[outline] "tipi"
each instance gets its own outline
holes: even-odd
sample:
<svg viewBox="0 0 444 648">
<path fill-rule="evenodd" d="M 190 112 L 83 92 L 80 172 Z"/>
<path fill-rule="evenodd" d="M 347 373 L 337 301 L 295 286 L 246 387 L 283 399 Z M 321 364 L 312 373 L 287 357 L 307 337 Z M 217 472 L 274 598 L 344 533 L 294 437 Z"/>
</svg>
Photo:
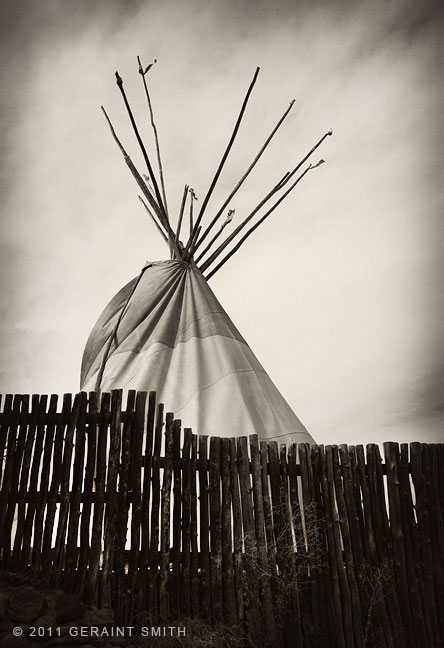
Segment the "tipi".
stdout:
<svg viewBox="0 0 444 648">
<path fill-rule="evenodd" d="M 142 178 L 121 144 L 105 111 L 111 131 L 146 200 L 141 200 L 170 249 L 170 260 L 147 262 L 139 275 L 120 290 L 107 306 L 93 328 L 85 348 L 81 372 L 81 390 L 107 391 L 118 388 L 156 391 L 160 401 L 196 433 L 228 437 L 257 433 L 261 439 L 273 439 L 283 442 L 315 442 L 279 392 L 240 333 L 221 306 L 208 284 L 208 280 L 239 248 L 248 237 L 274 210 L 313 166 L 309 164 L 298 176 L 297 172 L 331 132 L 326 133 L 303 159 L 280 179 L 238 227 L 215 249 L 215 242 L 233 219 L 232 209 L 215 234 L 214 228 L 235 194 L 252 170 L 292 107 L 291 103 L 234 189 L 202 233 L 202 221 L 207 205 L 234 141 L 250 95 L 259 73 L 258 67 L 248 90 L 230 140 L 196 219 L 192 216 L 196 197 L 192 190 L 185 186 L 177 227 L 173 231 L 168 213 L 158 138 L 146 78 L 150 65 L 144 70 L 139 60 L 139 71 L 142 77 L 155 138 L 161 190 L 140 136 L 120 76 L 115 74 L 148 170 L 148 175 Z M 189 200 L 189 232 L 187 244 L 182 244 L 180 237 L 187 200 Z M 223 257 L 222 253 L 263 207 L 265 211 Z M 205 240 L 207 244 L 198 252 Z"/>
</svg>

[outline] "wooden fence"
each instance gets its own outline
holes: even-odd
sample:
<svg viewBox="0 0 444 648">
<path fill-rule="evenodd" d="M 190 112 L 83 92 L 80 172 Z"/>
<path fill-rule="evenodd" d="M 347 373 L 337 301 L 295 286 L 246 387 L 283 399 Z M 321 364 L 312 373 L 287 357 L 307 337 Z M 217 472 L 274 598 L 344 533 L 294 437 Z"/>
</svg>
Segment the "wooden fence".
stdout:
<svg viewBox="0 0 444 648">
<path fill-rule="evenodd" d="M 3 570 L 28 572 L 83 596 L 84 603 L 113 608 L 120 626 L 183 620 L 222 633 L 228 645 L 351 648 L 438 648 L 444 646 L 444 445 L 384 443 L 384 464 L 378 446 L 278 446 L 276 442 L 259 442 L 257 436 L 230 438 L 196 436 L 157 403 L 154 394 L 129 392 L 124 409 L 120 390 L 97 399 L 95 394 L 65 395 L 58 412 L 58 396 L 6 395 L 0 417 L 0 546 Z"/>
</svg>

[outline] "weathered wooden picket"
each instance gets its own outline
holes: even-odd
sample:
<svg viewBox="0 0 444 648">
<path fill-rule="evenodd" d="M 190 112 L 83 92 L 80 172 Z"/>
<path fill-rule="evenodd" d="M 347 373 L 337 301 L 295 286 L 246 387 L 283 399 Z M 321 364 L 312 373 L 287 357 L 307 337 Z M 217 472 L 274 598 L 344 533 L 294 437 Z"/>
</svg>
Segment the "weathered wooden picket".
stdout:
<svg viewBox="0 0 444 648">
<path fill-rule="evenodd" d="M 3 570 L 24 570 L 84 596 L 84 602 L 114 608 L 119 625 L 192 619 L 220 628 L 228 645 L 352 648 L 377 647 L 393 648 L 444 647 L 444 445 L 385 443 L 383 464 L 378 446 L 278 446 L 276 442 L 259 442 L 257 436 L 230 438 L 197 436 L 156 403 L 155 394 L 129 392 L 124 409 L 120 390 L 103 394 L 99 404 L 95 394 L 65 395 L 59 412 L 57 396 L 6 395 L 0 417 L 0 547 Z"/>
</svg>

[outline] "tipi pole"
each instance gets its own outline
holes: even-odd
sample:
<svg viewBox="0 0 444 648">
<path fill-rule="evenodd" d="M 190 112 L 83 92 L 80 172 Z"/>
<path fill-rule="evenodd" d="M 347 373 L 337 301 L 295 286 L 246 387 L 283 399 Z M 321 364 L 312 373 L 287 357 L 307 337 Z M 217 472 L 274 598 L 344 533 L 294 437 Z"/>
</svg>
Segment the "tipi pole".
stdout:
<svg viewBox="0 0 444 648">
<path fill-rule="evenodd" d="M 180 255 L 174 240 L 174 234 L 169 224 L 154 198 L 151 194 L 148 187 L 142 178 L 117 136 L 110 119 L 102 105 L 101 107 L 102 111 L 108 123 L 111 133 L 123 156 L 127 165 L 140 188 L 149 203 L 156 214 L 161 224 L 164 228 L 169 238 L 175 255 L 179 259 Z"/>
<path fill-rule="evenodd" d="M 167 244 L 169 246 L 169 242 L 167 237 L 162 229 L 158 223 L 154 215 L 147 204 L 145 202 L 141 196 L 139 195 L 138 197 L 147 212 L 153 221 L 160 234 Z"/>
<path fill-rule="evenodd" d="M 191 247 L 194 243 L 198 236 L 197 232 L 200 227 L 194 228 L 193 221 L 193 205 L 195 200 L 197 200 L 196 194 L 192 188 L 190 188 L 189 191 L 191 197 L 190 202 L 190 211 L 189 218 L 190 216 L 189 237 L 183 255 L 184 261 L 188 257 Z"/>
<path fill-rule="evenodd" d="M 240 126 L 248 101 L 259 74 L 260 69 L 259 66 L 256 70 L 245 97 L 238 117 L 233 131 L 227 146 L 209 189 L 203 201 L 198 217 L 194 226 L 195 231 L 200 225 L 201 221 L 209 200 L 212 194 L 219 177 L 233 144 Z"/>
<path fill-rule="evenodd" d="M 136 57 L 139 65 L 139 72 L 142 78 L 146 96 L 150 115 L 150 120 L 154 135 L 155 141 L 159 173 L 162 191 L 163 202 L 166 213 L 168 217 L 168 210 L 162 163 L 161 158 L 160 147 L 157 128 L 154 119 L 154 115 L 151 100 L 148 89 L 147 83 L 145 77 L 147 73 L 157 61 L 156 59 L 144 70 L 139 56 Z"/>
<path fill-rule="evenodd" d="M 286 174 L 278 183 L 260 202 L 254 209 L 245 219 L 216 250 L 201 266 L 201 271 L 204 272 L 215 260 L 220 254 L 235 237 L 250 221 L 254 216 L 272 197 L 276 193 L 286 185 L 291 178 L 302 165 L 322 143 L 326 137 L 332 134 L 331 129 L 319 140 L 291 172 Z M 285 197 L 290 192 L 287 192 L 282 196 Z M 278 205 L 281 201 L 279 199 Z M 292 188 L 296 185 L 292 185 Z"/>
<path fill-rule="evenodd" d="M 175 238 L 176 244 L 179 248 L 179 240 L 184 211 L 186 200 L 189 188 L 189 184 L 185 184 L 184 189 L 181 206 L 179 216 L 176 232 Z"/>
<path fill-rule="evenodd" d="M 226 226 L 232 221 L 235 210 L 229 210 L 227 218 L 221 226 L 220 228 L 197 258 L 196 263 L 200 262 L 199 261 L 209 250 L 222 233 Z M 197 248 L 197 244 L 193 252 L 194 253 Z"/>
<path fill-rule="evenodd" d="M 285 180 L 289 176 L 290 172 L 286 172 L 282 178 L 277 183 L 255 209 L 238 227 L 219 247 L 204 263 L 202 267 L 204 269 L 204 265 L 208 263 L 209 266 L 216 257 L 228 245 L 238 232 L 240 232 L 243 228 L 269 199 L 282 187 Z M 212 245 L 222 232 L 226 225 L 231 221 L 226 220 L 219 231 L 196 260 L 196 264 L 209 251 Z M 230 209 L 229 216 L 231 211 L 234 213 L 235 210 L 231 210 Z"/>
<path fill-rule="evenodd" d="M 288 174 L 287 172 L 267 194 L 247 217 L 238 226 L 220 245 L 201 266 L 201 271 L 204 272 L 224 250 L 235 237 L 251 220 L 255 215 L 279 190 L 282 185 L 282 183 Z"/>
<path fill-rule="evenodd" d="M 159 207 L 164 214 L 167 221 L 168 219 L 159 189 L 148 155 L 145 147 L 141 138 L 129 103 L 123 86 L 123 81 L 117 70 L 115 74 L 116 78 L 116 82 L 120 90 L 133 128 L 136 138 L 138 142 L 148 170 L 148 172 L 152 182 Z"/>
<path fill-rule="evenodd" d="M 326 133 L 322 137 L 312 148 L 300 162 L 296 166 L 288 175 L 285 179 L 283 179 L 279 187 L 279 189 L 286 185 L 289 181 L 314 152 L 323 142 L 327 137 L 332 135 L 333 131 L 331 129 Z"/>
<path fill-rule="evenodd" d="M 210 223 L 197 243 L 195 250 L 196 252 L 222 214 L 229 203 L 235 195 L 251 172 L 258 162 L 271 141 L 295 103 L 293 99 L 284 113 L 281 117 L 276 125 L 259 151 L 246 171 L 240 179 L 232 191 Z M 202 257 L 204 252 L 199 256 Z M 205 251 L 206 252 L 208 248 Z"/>
<path fill-rule="evenodd" d="M 194 221 L 193 220 L 193 208 L 194 200 L 197 200 L 197 198 L 193 188 L 190 188 L 189 191 L 191 196 L 190 205 L 190 212 L 189 217 L 190 219 L 189 234 L 191 238 L 193 234 Z"/>
<path fill-rule="evenodd" d="M 258 221 L 246 233 L 235 246 L 209 274 L 205 278 L 208 280 L 229 260 L 245 241 L 263 222 L 278 206 L 308 172 L 310 170 L 314 168 L 310 164 L 290 187 Z"/>
<path fill-rule="evenodd" d="M 193 250 L 196 241 L 201 231 L 201 226 L 199 226 L 194 232 L 189 242 L 189 248 L 188 253 L 186 250 L 183 257 L 184 261 L 188 261 L 192 258 L 194 249 Z"/>
<path fill-rule="evenodd" d="M 111 121 L 103 106 L 101 106 L 102 111 L 106 119 L 112 135 L 124 158 L 127 165 L 140 188 L 158 217 L 160 222 L 167 232 L 168 231 L 162 214 L 154 198 L 150 192 L 148 187 L 141 176 L 118 138 Z"/>
</svg>

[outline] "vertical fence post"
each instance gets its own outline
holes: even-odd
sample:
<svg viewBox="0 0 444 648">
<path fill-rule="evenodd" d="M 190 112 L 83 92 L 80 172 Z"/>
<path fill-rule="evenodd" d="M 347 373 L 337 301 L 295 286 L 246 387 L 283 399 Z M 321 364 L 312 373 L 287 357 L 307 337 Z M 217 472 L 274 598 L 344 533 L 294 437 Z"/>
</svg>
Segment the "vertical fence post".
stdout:
<svg viewBox="0 0 444 648">
<path fill-rule="evenodd" d="M 335 648 L 341 648 L 346 645 L 345 640 L 341 595 L 339 580 L 338 565 L 336 552 L 336 548 L 334 528 L 334 518 L 332 512 L 331 491 L 328 484 L 327 457 L 326 450 L 320 446 L 320 470 L 322 494 L 323 511 L 323 515 L 326 527 L 328 547 L 329 568 L 333 595 L 333 605 L 336 619 L 335 638 Z"/>
<path fill-rule="evenodd" d="M 80 395 L 80 409 L 76 426 L 74 448 L 74 458 L 72 484 L 70 484 L 68 478 L 68 490 L 70 490 L 70 496 L 68 529 L 66 542 L 64 584 L 65 591 L 73 592 L 74 587 L 79 555 L 77 547 L 80 516 L 81 495 L 82 491 L 84 473 L 85 441 L 87 398 L 87 394 L 83 392 Z"/>
<path fill-rule="evenodd" d="M 249 436 L 252 471 L 254 515 L 255 529 L 257 541 L 258 560 L 258 564 L 260 576 L 260 587 L 262 602 L 262 609 L 264 617 L 265 633 L 265 643 L 270 646 L 275 643 L 277 630 L 275 620 L 273 606 L 273 600 L 270 580 L 271 576 L 267 552 L 267 547 L 265 527 L 264 501 L 262 487 L 262 472 L 261 459 L 259 448 L 258 436 L 255 434 Z"/>
<path fill-rule="evenodd" d="M 135 390 L 128 390 L 126 408 L 121 440 L 121 458 L 118 472 L 119 478 L 116 515 L 116 534 L 114 558 L 115 598 L 114 608 L 117 622 L 123 625 L 125 616 L 125 602 L 127 591 L 127 579 L 125 571 L 126 557 L 125 551 L 127 538 L 129 507 L 128 494 L 130 487 L 130 474 L 131 440 L 133 433 L 135 398 Z"/>
<path fill-rule="evenodd" d="M 90 521 L 92 509 L 92 500 L 94 492 L 94 477 L 96 470 L 97 438 L 97 394 L 91 391 L 88 396 L 88 407 L 86 429 L 86 437 L 87 455 L 85 469 L 83 492 L 83 504 L 81 516 L 80 533 L 79 558 L 78 567 L 75 579 L 74 591 L 84 597 L 88 566 L 91 551 L 90 534 Z"/>
<path fill-rule="evenodd" d="M 161 621 L 166 621 L 170 612 L 169 581 L 170 553 L 170 521 L 171 499 L 171 491 L 173 468 L 173 413 L 167 413 L 166 418 L 165 441 L 165 458 L 161 496 L 160 550 L 159 594 L 159 616 Z"/>
<path fill-rule="evenodd" d="M 188 617 L 192 611 L 191 598 L 191 571 L 190 566 L 191 556 L 190 552 L 191 534 L 191 498 L 192 488 L 191 483 L 192 477 L 195 481 L 195 476 L 191 472 L 191 463 L 190 458 L 192 438 L 192 432 L 190 428 L 185 428 L 182 456 L 182 472 L 183 476 L 182 493 L 182 531 L 181 535 L 182 553 L 182 568 L 180 576 L 179 590 L 181 594 L 180 599 L 180 607 L 181 613 L 184 617 Z"/>
<path fill-rule="evenodd" d="M 224 622 L 232 628 L 236 623 L 236 601 L 234 587 L 233 560 L 232 531 L 231 481 L 230 468 L 230 450 L 228 438 L 221 438 L 221 468 L 222 490 L 222 508 L 221 512 L 222 520 L 222 576 L 223 598 L 223 614 Z"/>
<path fill-rule="evenodd" d="M 16 434 L 19 423 L 20 412 L 22 396 L 17 394 L 14 398 L 12 408 L 8 411 L 7 409 L 3 415 L 2 436 L 7 436 L 7 444 L 3 442 L 2 446 L 6 445 L 6 456 L 2 478 L 2 483 L 0 493 L 0 547 L 4 547 L 6 538 L 6 520 L 7 516 L 9 492 L 13 478 L 13 470 L 15 462 L 15 452 Z M 3 465 L 3 457 L 1 457 L 1 462 Z M 6 403 L 10 408 L 10 402 Z"/>
<path fill-rule="evenodd" d="M 316 611 L 319 616 L 315 622 L 318 635 L 326 641 L 328 636 L 334 638 L 335 634 L 335 621 L 332 603 L 332 588 L 330 576 L 328 569 L 328 554 L 327 537 L 322 512 L 321 462 L 319 446 L 312 446 L 310 451 L 311 460 L 313 480 L 312 505 L 312 530 L 310 534 L 312 549 L 308 548 L 311 555 L 310 561 L 313 565 L 319 583 L 318 592 L 319 603 Z"/>
<path fill-rule="evenodd" d="M 4 470 L 5 464 L 3 460 L 5 454 L 5 448 L 7 447 L 8 431 L 12 411 L 13 395 L 11 394 L 7 394 L 4 399 L 3 410 L 1 414 L 0 431 L 0 456 L 2 460 L 0 463 L 0 477 L 1 493 L 3 493 L 4 487 Z M 2 501 L 0 493 L 0 503 Z"/>
<path fill-rule="evenodd" d="M 198 469 L 197 465 L 198 461 L 197 457 L 198 451 L 198 436 L 193 434 L 191 438 L 191 462 L 190 466 L 191 486 L 191 514 L 191 527 L 190 531 L 191 535 L 191 608 L 192 617 L 196 619 L 200 617 L 200 610 L 201 610 L 199 593 L 200 589 L 199 558 L 198 539 L 198 502 L 197 493 Z"/>
<path fill-rule="evenodd" d="M 20 480 L 20 476 L 25 445 L 27 426 L 27 421 L 29 402 L 29 396 L 23 395 L 21 399 L 20 412 L 18 422 L 18 434 L 15 445 L 13 457 L 12 473 L 10 483 L 9 499 L 3 533 L 4 540 L 3 545 L 3 567 L 8 570 L 11 560 L 12 529 L 16 511 L 16 507 Z M 17 431 L 12 428 L 10 431 L 11 436 Z"/>
<path fill-rule="evenodd" d="M 439 463 L 438 448 L 436 444 L 428 444 L 427 449 L 430 472 L 430 496 L 429 500 L 430 512 L 430 517 L 433 518 L 432 545 L 433 558 L 435 573 L 435 592 L 444 592 L 444 587 L 444 516 L 442 512 L 442 507 L 444 504 L 441 500 L 439 478 L 440 474 Z M 442 640 L 444 640 L 444 610 L 442 605 L 438 607 L 438 621 Z M 444 478 L 444 474 L 440 476 Z"/>
<path fill-rule="evenodd" d="M 86 584 L 86 588 L 84 599 L 86 603 L 97 605 L 99 602 L 99 568 L 100 558 L 102 551 L 102 541 L 103 519 L 105 504 L 105 492 L 107 457 L 107 447 L 108 433 L 110 422 L 110 393 L 104 393 L 101 398 L 100 409 L 98 413 L 98 428 L 97 451 L 94 500 L 94 509 L 91 538 L 91 549 L 89 561 L 89 567 Z"/>
<path fill-rule="evenodd" d="M 160 491 L 160 461 L 162 438 L 162 432 L 164 424 L 164 404 L 158 403 L 157 414 L 155 429 L 155 435 L 152 465 L 152 498 L 151 527 L 149 559 L 149 578 L 148 609 L 150 617 L 153 623 L 158 621 L 159 615 L 159 570 L 160 564 L 159 535 Z"/>
<path fill-rule="evenodd" d="M 211 619 L 210 559 L 209 556 L 209 524 L 208 501 L 208 467 L 207 463 L 208 441 L 208 437 L 204 435 L 199 435 L 199 457 L 198 461 L 199 477 L 199 511 L 200 515 L 199 524 L 199 531 L 200 551 L 201 559 L 200 563 L 201 581 L 201 589 L 200 608 L 203 619 Z"/>
<path fill-rule="evenodd" d="M 170 593 L 171 611 L 173 618 L 180 618 L 182 603 L 182 594 L 180 587 L 182 569 L 181 550 L 181 530 L 182 508 L 182 476 L 181 453 L 181 420 L 174 420 L 172 431 L 173 436 L 172 447 L 173 476 L 172 529 L 172 541 L 171 556 L 172 568 L 170 588 Z"/>
<path fill-rule="evenodd" d="M 113 607 L 114 602 L 115 582 L 113 578 L 113 574 L 115 547 L 117 502 L 117 488 L 118 472 L 120 461 L 121 439 L 121 426 L 122 390 L 113 390 L 111 396 L 110 442 L 108 456 L 108 465 L 106 487 L 107 494 L 105 511 L 104 530 L 104 543 L 103 558 L 101 599 L 102 607 L 109 608 Z"/>
<path fill-rule="evenodd" d="M 236 442 L 235 438 L 229 438 L 229 445 L 230 467 L 230 487 L 232 503 L 233 517 L 233 533 L 234 583 L 236 599 L 236 615 L 239 625 L 242 627 L 245 619 L 245 586 L 246 588 L 243 567 L 242 519 L 239 484 Z"/>
<path fill-rule="evenodd" d="M 142 454 L 145 420 L 145 415 L 147 392 L 138 392 L 136 398 L 134 421 L 132 428 L 131 441 L 130 474 L 130 486 L 132 493 L 131 539 L 127 581 L 128 581 L 125 597 L 125 611 L 124 624 L 128 626 L 133 622 L 134 610 L 137 609 L 137 604 L 140 600 L 137 585 L 141 561 L 140 538 L 142 522 L 142 495 L 141 484 Z"/>
<path fill-rule="evenodd" d="M 53 394 L 50 399 L 49 409 L 46 419 L 46 429 L 43 427 L 42 434 L 44 437 L 44 447 L 38 498 L 36 507 L 32 555 L 32 564 L 34 573 L 37 575 L 41 573 L 42 561 L 42 547 L 44 516 L 45 507 L 48 496 L 48 490 L 49 478 L 53 449 L 53 444 L 56 421 L 56 415 L 58 396 Z"/>
<path fill-rule="evenodd" d="M 411 443 L 410 446 L 411 460 L 410 458 L 412 479 L 415 489 L 418 532 L 420 551 L 421 569 L 423 574 L 424 590 L 424 594 L 428 611 L 430 618 L 432 641 L 434 645 L 439 646 L 439 642 L 441 641 L 439 629 L 435 590 L 433 557 L 431 545 L 431 529 L 428 509 L 426 480 L 424 474 L 424 464 L 420 443 Z"/>
<path fill-rule="evenodd" d="M 73 442 L 74 434 L 80 410 L 81 400 L 80 393 L 74 397 L 74 402 L 70 413 L 65 435 L 63 449 L 63 459 L 60 476 L 60 498 L 59 517 L 57 527 L 57 533 L 55 542 L 52 581 L 55 585 L 61 583 L 61 578 L 65 555 L 65 540 L 69 509 L 70 493 L 69 491 L 72 463 Z"/>
<path fill-rule="evenodd" d="M 247 441 L 247 437 L 237 437 L 237 454 L 242 513 L 243 536 L 245 551 L 245 557 L 244 561 L 246 573 L 247 593 L 246 622 L 249 635 L 254 645 L 261 646 L 264 638 L 263 633 L 263 619 L 260 607 L 259 581 L 258 576 L 258 559 L 256 538 L 254 524 L 252 493 L 252 486 L 250 478 L 250 468 Z"/>
<path fill-rule="evenodd" d="M 55 519 L 60 482 L 62 478 L 62 462 L 65 430 L 69 423 L 71 416 L 72 402 L 72 398 L 71 394 L 64 394 L 63 399 L 62 410 L 57 419 L 54 442 L 53 453 L 51 483 L 49 489 L 43 541 L 42 556 L 42 568 L 46 574 L 52 574 L 55 569 L 55 548 L 52 550 L 52 545 L 55 528 Z M 24 457 L 22 476 L 25 475 L 20 487 L 21 491 L 25 492 L 27 488 L 28 473 L 31 457 L 32 446 L 33 438 L 28 438 L 33 436 L 32 429 L 34 425 L 30 422 Z M 16 567 L 18 567 L 20 559 L 19 544 L 13 548 L 16 555 L 14 561 Z M 31 413 L 31 422 L 33 417 Z"/>
<path fill-rule="evenodd" d="M 221 623 L 223 619 L 222 608 L 222 537 L 221 514 L 220 483 L 221 438 L 217 437 L 210 437 L 210 444 L 209 469 L 209 494 L 210 516 L 210 546 L 211 552 L 210 557 L 211 579 L 212 617 L 215 623 Z"/>
<path fill-rule="evenodd" d="M 26 506 L 26 500 L 28 489 L 29 471 L 33 441 L 32 435 L 30 431 L 33 425 L 31 421 L 32 416 L 29 410 L 29 396 L 25 395 L 22 400 L 22 416 L 26 417 L 23 425 L 25 432 L 25 436 L 23 453 L 20 474 L 20 479 L 18 483 L 16 521 L 16 526 L 11 564 L 11 568 L 15 570 L 19 569 L 21 548 L 23 538 Z M 33 398 L 34 421 L 36 426 L 38 411 L 38 398 L 36 404 Z"/>
<path fill-rule="evenodd" d="M 137 414 L 137 403 L 136 406 L 137 427 L 142 429 L 141 450 L 145 453 L 141 459 L 143 470 L 143 482 L 141 485 L 141 501 L 140 522 L 141 544 L 139 564 L 139 583 L 136 608 L 145 611 L 149 609 L 150 565 L 150 513 L 151 493 L 154 483 L 153 453 L 154 439 L 154 430 L 156 410 L 156 396 L 155 392 L 150 392 L 148 398 L 148 409 L 145 421 L 138 418 L 142 414 Z M 145 408 L 146 392 L 143 401 L 143 411 Z M 142 403 L 138 407 L 142 410 Z M 134 453 L 138 452 L 135 448 Z"/>
</svg>

